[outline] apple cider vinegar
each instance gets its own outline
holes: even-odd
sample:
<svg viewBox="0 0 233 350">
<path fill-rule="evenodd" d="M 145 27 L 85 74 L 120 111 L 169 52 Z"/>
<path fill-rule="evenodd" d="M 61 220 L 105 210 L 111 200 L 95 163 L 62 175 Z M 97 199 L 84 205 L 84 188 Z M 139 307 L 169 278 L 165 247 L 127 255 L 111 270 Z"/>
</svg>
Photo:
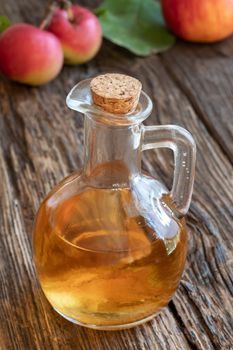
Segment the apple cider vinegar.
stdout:
<svg viewBox="0 0 233 350">
<path fill-rule="evenodd" d="M 132 198 L 129 189 L 114 190 L 104 189 L 87 189 L 86 191 L 65 201 L 58 207 L 53 215 L 56 225 L 52 228 L 49 218 L 51 214 L 44 204 L 40 210 L 35 231 L 35 259 L 42 287 L 48 299 L 56 310 L 72 320 L 77 320 L 85 324 L 106 325 L 117 325 L 130 323 L 136 320 L 140 320 L 153 314 L 168 303 L 178 285 L 184 266 L 186 254 L 186 231 L 184 221 L 177 224 L 178 232 L 170 239 L 160 239 L 158 235 L 154 234 L 141 216 L 130 216 L 130 209 L 132 212 Z"/>
</svg>

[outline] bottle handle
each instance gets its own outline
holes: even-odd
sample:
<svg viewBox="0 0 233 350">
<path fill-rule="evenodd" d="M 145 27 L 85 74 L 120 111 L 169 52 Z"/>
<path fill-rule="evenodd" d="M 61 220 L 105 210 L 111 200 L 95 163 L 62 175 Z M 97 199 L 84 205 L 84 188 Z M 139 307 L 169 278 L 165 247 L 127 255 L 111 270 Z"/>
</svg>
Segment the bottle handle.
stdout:
<svg viewBox="0 0 233 350">
<path fill-rule="evenodd" d="M 171 148 L 174 154 L 174 175 L 173 184 L 171 192 L 172 201 L 175 206 L 175 210 L 180 217 L 184 216 L 187 212 L 189 208 L 193 189 L 196 155 L 196 144 L 191 134 L 185 129 L 181 127 L 173 125 L 166 125 L 164 126 L 143 126 L 143 136 L 142 151 L 155 148 Z"/>
</svg>

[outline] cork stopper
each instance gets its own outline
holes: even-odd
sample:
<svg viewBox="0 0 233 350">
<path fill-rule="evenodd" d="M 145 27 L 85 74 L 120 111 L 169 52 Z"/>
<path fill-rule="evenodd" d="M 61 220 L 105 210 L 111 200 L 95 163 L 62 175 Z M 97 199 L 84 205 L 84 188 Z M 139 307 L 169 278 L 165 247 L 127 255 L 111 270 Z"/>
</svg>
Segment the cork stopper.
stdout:
<svg viewBox="0 0 233 350">
<path fill-rule="evenodd" d="M 91 93 L 92 93 L 93 102 L 104 110 L 110 113 L 117 114 L 124 114 L 132 112 L 136 109 L 140 95 L 142 85 L 140 81 L 132 77 L 126 75 L 114 73 L 107 73 L 107 74 L 96 76 L 98 77 L 93 78 L 90 84 Z"/>
</svg>

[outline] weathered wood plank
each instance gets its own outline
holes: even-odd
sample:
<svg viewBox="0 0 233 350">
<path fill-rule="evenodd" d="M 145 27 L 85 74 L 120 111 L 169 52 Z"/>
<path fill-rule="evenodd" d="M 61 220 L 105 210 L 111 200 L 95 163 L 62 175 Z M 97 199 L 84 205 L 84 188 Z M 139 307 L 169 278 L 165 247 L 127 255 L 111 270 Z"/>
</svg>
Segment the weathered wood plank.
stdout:
<svg viewBox="0 0 233 350">
<path fill-rule="evenodd" d="M 233 93 L 233 36 L 224 42 L 218 43 L 211 47 L 208 45 L 197 45 L 180 43 L 170 51 L 162 55 L 162 61 L 166 69 L 170 76 L 184 93 L 195 111 L 202 120 L 207 128 L 217 141 L 222 149 L 233 163 L 233 105 L 232 101 Z"/>
<path fill-rule="evenodd" d="M 0 191 L 0 205 L 1 209 L 0 224 L 0 271 L 2 283 L 0 287 L 1 305 L 0 348 L 4 349 L 128 349 L 229 349 L 233 341 L 231 332 L 233 317 L 231 301 L 232 293 L 232 211 L 233 185 L 232 168 L 229 161 L 229 148 L 219 146 L 220 141 L 224 135 L 225 121 L 219 120 L 222 134 L 212 136 L 212 129 L 199 113 L 182 84 L 186 80 L 187 68 L 176 67 L 169 71 L 166 66 L 171 59 L 176 62 L 173 51 L 164 57 L 153 56 L 145 59 L 138 58 L 106 42 L 96 59 L 83 67 L 65 68 L 60 77 L 47 86 L 39 88 L 29 88 L 2 80 L 0 84 L 0 128 L 1 132 L 0 173 L 1 180 Z M 46 193 L 63 177 L 82 165 L 83 143 L 82 118 L 65 107 L 65 97 L 70 88 L 78 81 L 103 71 L 117 71 L 132 74 L 142 80 L 145 90 L 152 96 L 156 106 L 154 114 L 147 122 L 151 124 L 156 123 L 176 123 L 185 127 L 193 133 L 198 145 L 197 173 L 193 200 L 188 220 L 190 231 L 190 246 L 186 271 L 179 289 L 170 305 L 155 320 L 134 329 L 118 332 L 97 332 L 72 325 L 54 313 L 43 296 L 37 283 L 31 257 L 31 234 L 34 216 L 40 202 Z M 35 0 L 29 2 L 8 0 L 8 2 L 0 1 L 0 8 L 17 22 L 22 19 L 38 22 L 43 13 L 42 5 Z M 165 151 L 152 151 L 144 153 L 144 168 L 160 178 L 169 186 L 171 182 L 172 162 L 171 155 Z M 198 53 L 202 60 L 202 54 L 215 57 L 216 63 L 221 57 L 215 56 L 216 45 Z M 210 99 L 206 107 L 210 111 L 219 109 L 220 100 Z M 184 66 L 188 65 L 181 54 L 187 50 L 191 50 L 189 46 L 183 45 L 177 49 Z M 192 93 L 197 99 L 199 86 L 196 81 L 192 85 Z M 224 71 L 219 70 L 216 78 L 221 82 L 224 78 Z M 181 76 L 182 85 L 171 75 L 173 71 Z M 231 84 L 226 80 L 225 85 L 231 90 Z M 188 80 L 194 79 L 191 71 Z M 225 100 L 227 95 L 223 94 L 221 99 Z M 208 88 L 208 80 L 204 87 Z M 197 46 L 192 50 L 199 50 Z"/>
</svg>

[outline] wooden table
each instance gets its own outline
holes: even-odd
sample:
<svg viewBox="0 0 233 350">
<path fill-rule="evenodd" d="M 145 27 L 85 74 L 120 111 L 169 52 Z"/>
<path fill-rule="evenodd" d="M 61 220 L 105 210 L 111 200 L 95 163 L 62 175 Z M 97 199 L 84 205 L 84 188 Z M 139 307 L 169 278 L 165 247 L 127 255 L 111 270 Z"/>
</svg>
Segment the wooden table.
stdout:
<svg viewBox="0 0 233 350">
<path fill-rule="evenodd" d="M 88 350 L 199 349 L 208 350 L 233 349 L 233 313 L 232 302 L 233 286 L 232 263 L 233 190 L 233 37 L 224 42 L 213 45 L 193 45 L 180 42 L 168 52 L 144 58 L 136 57 L 106 41 L 98 55 L 92 62 L 80 67 L 65 67 L 58 79 L 44 87 L 32 88 L 16 84 L 3 79 L 0 83 L 0 176 L 1 180 L 0 193 L 1 214 L 0 219 L 0 271 L 1 275 L 0 294 L 0 350 L 69 349 Z M 189 251 L 185 273 L 178 290 L 166 309 L 152 321 L 134 329 L 115 332 L 94 331 L 76 326 L 63 319 L 53 311 L 45 299 L 38 285 L 32 260 L 31 243 L 33 221 L 40 202 L 47 192 L 65 176 L 82 166 L 83 152 L 83 120 L 80 114 L 69 111 L 65 104 L 65 97 L 72 86 L 80 80 L 105 72 L 123 72 L 142 80 L 144 89 L 154 100 L 154 112 L 146 124 L 178 124 L 188 129 L 193 135 L 197 143 L 197 155 L 196 178 L 192 203 L 187 220 L 190 231 L 189 240 Z M 0 0 L 0 12 L 8 15 L 13 22 L 26 21 L 37 24 L 43 14 L 46 1 L 33 0 L 29 1 Z M 169 187 L 171 183 L 173 161 L 170 152 L 162 150 L 144 153 L 143 168 L 161 179 Z"/>
</svg>

